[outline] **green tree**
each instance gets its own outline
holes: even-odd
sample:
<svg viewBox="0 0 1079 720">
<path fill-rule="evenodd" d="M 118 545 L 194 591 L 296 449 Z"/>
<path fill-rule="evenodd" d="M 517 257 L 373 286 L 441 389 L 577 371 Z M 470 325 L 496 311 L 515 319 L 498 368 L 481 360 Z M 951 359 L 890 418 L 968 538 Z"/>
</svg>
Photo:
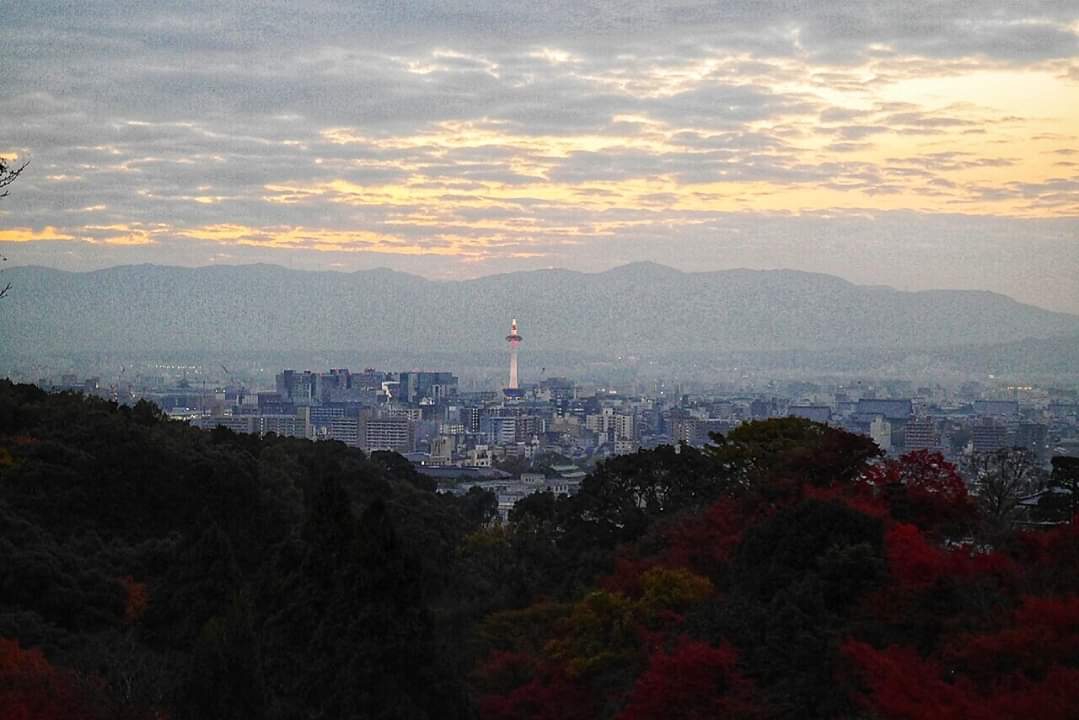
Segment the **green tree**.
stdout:
<svg viewBox="0 0 1079 720">
<path fill-rule="evenodd" d="M 266 709 L 266 693 L 259 666 L 259 653 L 253 628 L 251 607 L 241 594 L 236 594 L 224 614 L 210 619 L 201 629 L 189 659 L 188 666 L 177 703 L 180 718 L 195 720 L 230 720 L 234 718 L 247 718 L 254 720 L 264 717 Z"/>
<path fill-rule="evenodd" d="M 581 546 L 612 549 L 620 543 L 633 541 L 644 535 L 650 525 L 659 517 L 687 509 L 703 507 L 723 494 L 725 488 L 714 478 L 713 468 L 701 451 L 691 447 L 663 445 L 652 450 L 641 450 L 635 454 L 612 458 L 599 464 L 583 481 L 579 491 L 567 506 L 570 517 L 568 531 Z"/>
<path fill-rule="evenodd" d="M 742 424 L 726 435 L 712 434 L 714 444 L 705 448 L 705 452 L 733 488 L 761 495 L 768 499 L 778 499 L 792 494 L 797 495 L 804 484 L 821 487 L 852 482 L 860 475 L 870 460 L 883 454 L 869 438 L 797 417 L 787 417 Z"/>
</svg>

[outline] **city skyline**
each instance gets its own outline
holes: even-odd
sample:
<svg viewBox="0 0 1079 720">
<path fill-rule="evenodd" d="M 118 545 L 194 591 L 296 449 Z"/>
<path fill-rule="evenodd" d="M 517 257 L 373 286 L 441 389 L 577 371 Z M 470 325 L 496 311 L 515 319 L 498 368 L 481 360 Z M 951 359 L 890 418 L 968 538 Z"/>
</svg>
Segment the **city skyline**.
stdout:
<svg viewBox="0 0 1079 720">
<path fill-rule="evenodd" d="M 478 2 L 453 7 L 317 2 L 296 10 L 196 3 L 180 14 L 154 2 L 133 11 L 108 2 L 85 8 L 34 2 L 11 10 L 4 56 L 8 91 L 0 101 L 0 154 L 32 161 L 0 209 L 0 248 L 12 263 L 81 270 L 135 262 L 188 265 L 263 261 L 299 268 L 347 270 L 386 266 L 435 278 L 462 278 L 543 266 L 593 271 L 648 259 L 683 269 L 794 268 L 904 289 L 959 288 L 992 290 L 1051 309 L 1078 312 L 1079 214 L 1079 11 L 1065 3 L 894 3 L 859 9 L 846 3 L 727 3 L 647 7 L 634 4 L 540 4 L 516 8 Z"/>
</svg>

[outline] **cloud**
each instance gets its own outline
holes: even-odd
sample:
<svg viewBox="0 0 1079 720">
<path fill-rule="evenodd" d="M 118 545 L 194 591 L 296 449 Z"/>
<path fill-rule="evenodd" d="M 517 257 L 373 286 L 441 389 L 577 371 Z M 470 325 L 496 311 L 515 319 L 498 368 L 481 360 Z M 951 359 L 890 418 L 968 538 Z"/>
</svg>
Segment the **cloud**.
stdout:
<svg viewBox="0 0 1079 720">
<path fill-rule="evenodd" d="M 528 261 L 592 268 L 620 257 L 611 247 L 633 247 L 641 258 L 665 259 L 669 247 L 692 245 L 699 260 L 728 229 L 765 245 L 743 256 L 793 266 L 809 262 L 802 251 L 769 233 L 754 235 L 752 218 L 790 217 L 782 232 L 816 237 L 820 212 L 843 218 L 860 209 L 947 215 L 949 223 L 922 226 L 954 238 L 963 221 L 953 210 L 1016 222 L 1014 242 L 1020 246 L 1039 223 L 1077 217 L 1074 189 L 1058 163 L 1074 151 L 1078 11 L 1073 3 L 1033 0 L 1023 3 L 910 0 L 902 3 L 766 0 L 667 3 L 552 0 L 541 3 L 316 0 L 300 5 L 194 1 L 179 10 L 165 2 L 79 4 L 42 0 L 16 4 L 5 13 L 5 93 L 0 99 L 0 153 L 31 157 L 31 167 L 0 206 L 0 242 L 21 239 L 18 257 L 96 264 L 86 247 L 109 256 L 200 263 L 234 251 L 237 257 L 358 263 L 375 258 L 432 273 L 473 273 Z M 888 255 L 898 278 L 917 261 Z M 831 255 L 834 273 L 850 267 Z"/>
<path fill-rule="evenodd" d="M 39 230 L 27 227 L 19 227 L 0 230 L 0 242 L 9 243 L 24 243 L 40 241 L 66 240 L 74 239 L 72 235 L 57 231 L 57 229 L 51 226 L 47 226 Z"/>
</svg>

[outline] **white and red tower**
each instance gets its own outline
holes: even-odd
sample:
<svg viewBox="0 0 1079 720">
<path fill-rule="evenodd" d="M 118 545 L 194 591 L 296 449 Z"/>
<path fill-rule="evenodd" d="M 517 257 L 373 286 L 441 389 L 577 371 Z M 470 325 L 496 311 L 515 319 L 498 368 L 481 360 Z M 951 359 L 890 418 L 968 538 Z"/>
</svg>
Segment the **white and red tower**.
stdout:
<svg viewBox="0 0 1079 720">
<path fill-rule="evenodd" d="M 510 369 L 509 382 L 507 389 L 515 390 L 519 389 L 518 372 L 518 346 L 522 339 L 519 333 L 516 319 L 512 320 L 510 334 L 505 338 L 510 347 Z"/>
</svg>

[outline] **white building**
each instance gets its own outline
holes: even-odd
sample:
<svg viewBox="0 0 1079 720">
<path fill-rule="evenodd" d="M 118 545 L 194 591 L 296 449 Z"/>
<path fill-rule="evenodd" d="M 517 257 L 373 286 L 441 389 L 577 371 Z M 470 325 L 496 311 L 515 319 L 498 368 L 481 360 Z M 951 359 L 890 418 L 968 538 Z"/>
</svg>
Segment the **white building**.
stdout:
<svg viewBox="0 0 1079 720">
<path fill-rule="evenodd" d="M 870 424 L 870 437 L 880 448 L 886 452 L 890 452 L 892 448 L 892 424 L 881 415 L 874 417 Z"/>
</svg>

